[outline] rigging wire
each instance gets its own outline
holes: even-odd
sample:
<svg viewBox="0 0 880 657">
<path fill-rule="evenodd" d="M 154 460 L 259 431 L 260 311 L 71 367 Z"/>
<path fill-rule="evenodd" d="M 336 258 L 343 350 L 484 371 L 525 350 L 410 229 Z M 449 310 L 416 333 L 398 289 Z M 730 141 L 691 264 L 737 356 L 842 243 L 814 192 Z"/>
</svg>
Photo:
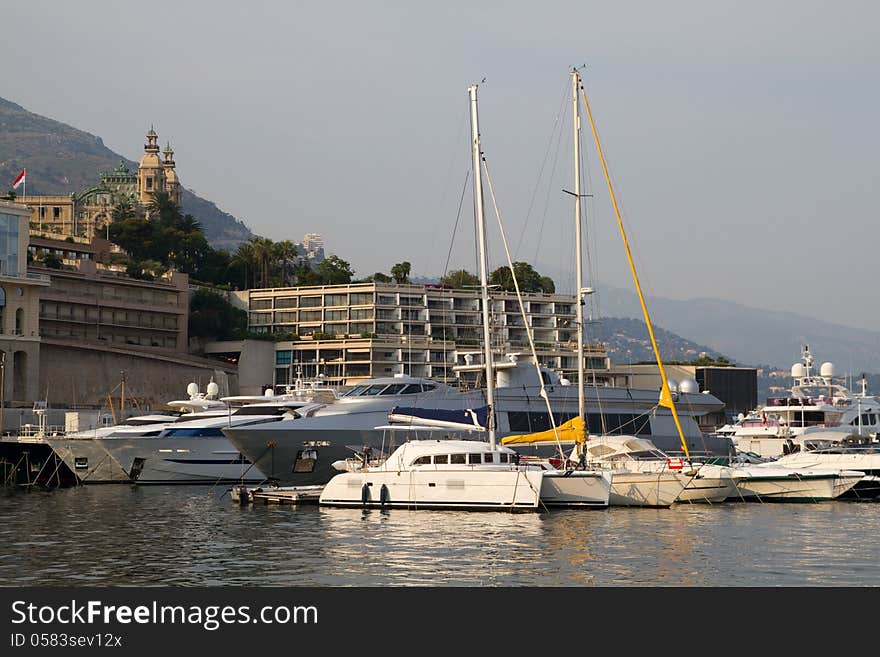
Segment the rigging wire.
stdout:
<svg viewBox="0 0 880 657">
<path fill-rule="evenodd" d="M 527 320 L 522 295 L 517 279 L 503 226 L 486 159 L 481 157 L 482 163 L 499 228 L 502 242 L 510 270 L 522 318 L 527 324 Z M 552 408 L 549 400 L 539 364 L 532 332 L 527 327 L 526 334 L 528 338 L 533 363 L 537 373 L 540 386 L 540 396 L 544 399 L 551 425 L 553 430 L 557 448 L 561 457 L 565 458 Z"/>
<path fill-rule="evenodd" d="M 528 208 L 514 253 L 515 258 L 518 254 L 522 244 L 537 194 L 554 139 L 561 140 L 561 123 L 565 116 L 567 105 L 566 101 L 567 93 L 567 87 L 564 87 L 559 109 L 557 112 L 539 172 L 532 194 Z M 556 137 L 557 128 L 559 128 L 559 137 Z M 558 154 L 558 145 L 557 147 L 557 156 Z"/>
</svg>

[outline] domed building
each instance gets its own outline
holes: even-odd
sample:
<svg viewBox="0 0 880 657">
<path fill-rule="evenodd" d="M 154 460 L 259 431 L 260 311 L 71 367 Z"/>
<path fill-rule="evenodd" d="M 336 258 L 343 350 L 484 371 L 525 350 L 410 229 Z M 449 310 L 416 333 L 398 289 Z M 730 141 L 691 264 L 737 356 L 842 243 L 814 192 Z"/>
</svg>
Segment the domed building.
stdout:
<svg viewBox="0 0 880 657">
<path fill-rule="evenodd" d="M 131 172 L 125 161 L 121 160 L 115 170 L 101 174 L 99 183 L 68 196 L 20 196 L 17 201 L 32 207 L 31 231 L 52 236 L 84 238 L 90 241 L 95 237 L 103 237 L 112 219 L 113 208 L 123 202 L 143 208 L 149 204 L 155 192 L 166 192 L 180 206 L 182 198 L 182 187 L 175 168 L 174 153 L 169 142 L 161 153 L 158 143 L 158 135 L 152 127 L 147 133 L 144 151 L 136 172 Z"/>
</svg>

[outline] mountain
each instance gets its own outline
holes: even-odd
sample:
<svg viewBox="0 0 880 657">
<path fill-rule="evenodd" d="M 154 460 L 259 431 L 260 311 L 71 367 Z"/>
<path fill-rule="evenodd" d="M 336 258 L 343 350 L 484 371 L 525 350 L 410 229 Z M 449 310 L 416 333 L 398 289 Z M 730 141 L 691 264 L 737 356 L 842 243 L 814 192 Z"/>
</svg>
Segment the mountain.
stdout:
<svg viewBox="0 0 880 657">
<path fill-rule="evenodd" d="M 29 195 L 65 195 L 81 190 L 100 181 L 100 173 L 114 170 L 122 159 L 133 172 L 137 169 L 138 164 L 114 152 L 105 146 L 101 138 L 59 122 L 30 112 L 10 101 L 0 98 L 0 193 L 5 192 L 22 168 L 27 168 L 27 191 Z M 182 208 L 185 213 L 192 214 L 202 225 L 209 243 L 216 248 L 233 249 L 253 236 L 244 223 L 218 208 L 215 204 L 184 189 L 182 196 Z"/>
<path fill-rule="evenodd" d="M 632 364 L 642 362 L 655 363 L 655 358 L 646 326 L 643 320 L 624 318 L 606 318 L 601 321 L 598 330 L 589 327 L 586 334 L 605 343 L 612 363 L 618 365 Z M 690 362 L 703 355 L 714 358 L 724 355 L 709 347 L 693 342 L 654 324 L 654 332 L 663 361 L 679 361 Z"/>
<path fill-rule="evenodd" d="M 742 365 L 753 366 L 770 364 L 786 369 L 799 360 L 802 345 L 808 344 L 818 363 L 829 361 L 835 364 L 838 373 L 880 372 L 880 332 L 854 328 L 789 312 L 760 309 L 733 302 L 705 298 L 675 300 L 657 297 L 648 300 L 652 320 L 666 329 L 703 344 Z M 641 318 L 642 314 L 636 293 L 613 287 L 601 287 L 601 309 L 604 316 Z"/>
</svg>

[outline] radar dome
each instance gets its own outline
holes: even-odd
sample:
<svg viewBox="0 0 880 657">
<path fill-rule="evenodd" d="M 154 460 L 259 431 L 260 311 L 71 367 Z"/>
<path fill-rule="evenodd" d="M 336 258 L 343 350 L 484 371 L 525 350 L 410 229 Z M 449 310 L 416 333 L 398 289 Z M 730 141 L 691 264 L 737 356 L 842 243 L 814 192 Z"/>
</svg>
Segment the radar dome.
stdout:
<svg viewBox="0 0 880 657">
<path fill-rule="evenodd" d="M 212 381 L 207 385 L 206 392 L 209 397 L 216 397 L 219 392 L 219 385 L 215 382 Z"/>
<path fill-rule="evenodd" d="M 265 391 L 264 392 L 264 396 L 268 398 L 273 396 L 275 395 L 274 390 L 272 387 L 267 387 Z"/>
<path fill-rule="evenodd" d="M 679 386 L 678 382 L 672 379 L 668 379 L 668 386 L 670 391 L 673 392 L 678 392 L 679 388 Z"/>
<path fill-rule="evenodd" d="M 806 372 L 805 368 L 801 363 L 797 363 L 791 366 L 791 376 L 794 378 L 800 378 L 805 376 Z"/>
<path fill-rule="evenodd" d="M 679 391 L 683 393 L 694 394 L 699 392 L 699 386 L 697 382 L 693 379 L 688 378 L 681 381 L 679 385 Z"/>
<path fill-rule="evenodd" d="M 829 362 L 823 362 L 820 368 L 820 375 L 823 377 L 830 378 L 835 376 L 835 369 L 833 363 Z"/>
<path fill-rule="evenodd" d="M 186 390 L 188 395 L 193 396 L 198 395 L 199 391 L 198 383 L 192 382 L 188 384 Z"/>
</svg>

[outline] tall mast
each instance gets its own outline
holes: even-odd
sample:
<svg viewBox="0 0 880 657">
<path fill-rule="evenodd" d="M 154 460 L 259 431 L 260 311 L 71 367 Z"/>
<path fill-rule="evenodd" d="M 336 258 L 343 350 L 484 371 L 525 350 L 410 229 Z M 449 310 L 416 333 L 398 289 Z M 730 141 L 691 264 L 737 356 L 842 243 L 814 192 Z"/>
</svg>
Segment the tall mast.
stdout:
<svg viewBox="0 0 880 657">
<path fill-rule="evenodd" d="M 579 77 L 577 70 L 572 70 L 572 106 L 574 154 L 575 241 L 576 257 L 576 314 L 577 336 L 578 385 L 578 416 L 585 420 L 585 400 L 584 381 L 585 377 L 584 356 L 584 319 L 582 290 L 583 286 L 582 257 L 581 212 L 580 161 L 580 123 L 578 93 Z"/>
<path fill-rule="evenodd" d="M 472 146 L 474 193 L 474 201 L 477 218 L 481 287 L 485 375 L 486 379 L 486 393 L 488 408 L 487 427 L 490 447 L 494 452 L 496 444 L 494 390 L 494 372 L 491 345 L 489 318 L 488 268 L 486 250 L 486 239 L 484 221 L 484 211 L 478 117 L 477 104 L 477 85 L 471 85 L 468 89 L 470 100 L 470 115 L 472 134 Z"/>
</svg>

